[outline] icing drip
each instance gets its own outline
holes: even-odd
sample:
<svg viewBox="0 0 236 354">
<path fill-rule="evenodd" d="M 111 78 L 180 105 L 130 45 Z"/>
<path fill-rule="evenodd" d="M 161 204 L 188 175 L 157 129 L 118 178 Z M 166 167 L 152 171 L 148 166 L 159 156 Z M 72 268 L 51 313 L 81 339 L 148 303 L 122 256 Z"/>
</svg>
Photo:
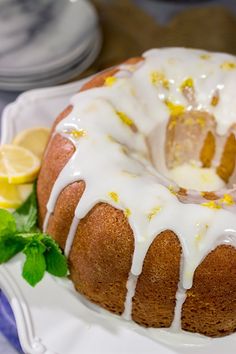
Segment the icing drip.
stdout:
<svg viewBox="0 0 236 354">
<path fill-rule="evenodd" d="M 115 80 L 110 79 L 104 87 L 96 88 L 75 95 L 72 99 L 73 111 L 57 125 L 56 131 L 71 140 L 75 147 L 75 152 L 61 172 L 55 183 L 47 205 L 48 213 L 44 223 L 44 230 L 46 230 L 49 216 L 53 212 L 59 194 L 67 185 L 80 180 L 85 181 L 86 187 L 77 207 L 66 244 L 65 253 L 69 255 L 79 221 L 99 202 L 106 202 L 119 209 L 123 210 L 134 233 L 134 251 L 131 269 L 127 283 L 127 294 L 123 317 L 131 320 L 132 302 L 138 277 L 141 273 L 146 254 L 156 236 L 162 231 L 171 230 L 178 236 L 182 249 L 182 263 L 179 287 L 178 286 L 176 309 L 172 329 L 181 329 L 181 311 L 185 298 L 185 291 L 191 288 L 195 270 L 207 254 L 220 242 L 235 245 L 236 218 L 231 209 L 226 210 L 225 203 L 221 202 L 222 208 L 213 208 L 213 204 L 205 205 L 190 203 L 186 197 L 184 203 L 179 200 L 177 195 L 168 185 L 168 181 L 155 170 L 149 158 L 149 145 L 155 144 L 156 157 L 161 171 L 166 171 L 164 148 L 166 128 L 170 115 L 193 108 L 210 113 L 215 117 L 218 133 L 225 134 L 229 127 L 234 123 L 236 115 L 236 101 L 234 97 L 234 88 L 236 80 L 236 71 L 232 65 L 221 64 L 235 61 L 234 57 L 224 54 L 210 54 L 202 51 L 171 48 L 150 51 L 144 54 L 144 61 L 135 65 L 122 65 Z M 217 91 L 217 99 L 211 100 Z M 158 132 L 156 136 L 152 132 Z"/>
<path fill-rule="evenodd" d="M 134 297 L 135 293 L 136 286 L 138 278 L 138 277 L 134 275 L 130 272 L 127 282 L 127 286 L 126 284 L 127 290 L 127 294 L 124 306 L 124 311 L 122 315 L 122 318 L 129 321 L 132 319 L 132 298 Z"/>
<path fill-rule="evenodd" d="M 67 257 L 69 256 L 70 249 L 71 249 L 74 237 L 75 234 L 80 220 L 75 216 L 73 219 L 72 223 L 70 227 L 69 234 L 68 234 L 65 246 L 65 248 L 64 252 Z"/>
<path fill-rule="evenodd" d="M 176 305 L 175 307 L 174 318 L 171 325 L 170 330 L 174 331 L 172 332 L 177 332 L 181 330 L 181 317 L 182 307 L 185 301 L 186 297 L 186 290 L 181 287 L 181 284 L 179 284 L 176 295 Z"/>
<path fill-rule="evenodd" d="M 43 232 L 45 232 L 46 233 L 49 220 L 51 214 L 48 210 L 44 220 L 43 227 Z"/>
</svg>

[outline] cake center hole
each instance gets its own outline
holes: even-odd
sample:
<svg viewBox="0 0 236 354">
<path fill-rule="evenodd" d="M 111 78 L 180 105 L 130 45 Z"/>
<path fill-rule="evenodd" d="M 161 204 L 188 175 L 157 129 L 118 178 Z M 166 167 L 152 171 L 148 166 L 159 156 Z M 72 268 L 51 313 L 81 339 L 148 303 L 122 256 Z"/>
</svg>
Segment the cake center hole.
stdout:
<svg viewBox="0 0 236 354">
<path fill-rule="evenodd" d="M 169 170 L 169 175 L 168 177 L 176 183 L 182 188 L 191 189 L 199 191 L 216 191 L 223 188 L 225 185 L 224 181 L 218 176 L 214 168 L 208 168 L 200 167 L 197 161 L 191 161 L 191 162 L 180 165 L 174 168 Z"/>
<path fill-rule="evenodd" d="M 222 145 L 222 152 L 216 156 L 216 149 L 217 139 L 215 118 L 208 113 L 196 111 L 188 111 L 176 116 L 171 116 L 167 125 L 165 124 L 158 125 L 147 138 L 148 145 L 152 162 L 157 171 L 169 179 L 183 188 L 201 191 L 216 191 L 225 187 L 230 177 L 229 175 L 225 177 L 220 173 L 221 159 L 224 148 Z"/>
</svg>

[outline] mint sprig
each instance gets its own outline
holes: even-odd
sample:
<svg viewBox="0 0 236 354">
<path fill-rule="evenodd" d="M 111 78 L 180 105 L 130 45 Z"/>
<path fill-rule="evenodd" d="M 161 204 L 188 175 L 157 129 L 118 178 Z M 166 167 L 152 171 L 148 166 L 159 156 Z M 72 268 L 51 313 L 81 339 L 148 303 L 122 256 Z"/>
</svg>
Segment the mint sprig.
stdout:
<svg viewBox="0 0 236 354">
<path fill-rule="evenodd" d="M 43 240 L 43 242 L 46 247 L 45 255 L 46 265 L 46 270 L 54 276 L 63 277 L 67 274 L 68 270 L 67 261 L 66 257 L 63 255 L 61 250 L 58 245 L 51 237 L 47 236 L 45 236 Z"/>
<path fill-rule="evenodd" d="M 5 235 L 0 237 L 0 264 L 8 261 L 18 253 L 22 251 L 23 251 L 24 248 L 26 244 L 26 240 L 24 238 L 20 237 L 15 234 L 8 234 L 10 235 Z"/>
<path fill-rule="evenodd" d="M 0 264 L 7 262 L 13 257 L 20 252 L 25 253 L 25 261 L 23 266 L 22 275 L 25 280 L 33 287 L 39 282 L 41 281 L 46 271 L 57 277 L 65 277 L 68 273 L 68 267 L 66 258 L 63 254 L 58 244 L 48 235 L 38 231 L 37 224 L 37 204 L 36 191 L 34 186 L 34 190 L 27 200 L 14 212 L 12 214 L 6 210 L 0 208 Z"/>
<path fill-rule="evenodd" d="M 24 264 L 22 274 L 24 278 L 31 286 L 35 286 L 37 283 L 41 281 L 43 277 L 46 270 L 46 263 L 44 255 L 46 248 L 43 243 L 43 242 L 36 238 L 38 237 L 36 235 L 26 246 L 23 251 L 23 252 L 26 256 L 26 260 Z"/>
</svg>

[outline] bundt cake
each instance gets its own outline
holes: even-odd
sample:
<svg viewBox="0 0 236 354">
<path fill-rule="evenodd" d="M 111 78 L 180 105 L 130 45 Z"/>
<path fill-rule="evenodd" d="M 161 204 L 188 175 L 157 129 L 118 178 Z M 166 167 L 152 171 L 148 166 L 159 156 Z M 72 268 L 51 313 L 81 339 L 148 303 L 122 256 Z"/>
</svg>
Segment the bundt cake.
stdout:
<svg viewBox="0 0 236 354">
<path fill-rule="evenodd" d="M 230 334 L 236 331 L 236 218 L 235 214 L 236 108 L 236 58 L 226 54 L 178 48 L 148 50 L 142 57 L 131 59 L 121 65 L 101 73 L 94 77 L 82 87 L 81 91 L 72 98 L 71 103 L 56 119 L 44 157 L 37 185 L 40 226 L 57 241 L 68 257 L 71 278 L 77 291 L 86 296 L 91 301 L 112 312 L 146 327 L 168 328 L 172 331 L 184 330 L 214 337 Z"/>
</svg>

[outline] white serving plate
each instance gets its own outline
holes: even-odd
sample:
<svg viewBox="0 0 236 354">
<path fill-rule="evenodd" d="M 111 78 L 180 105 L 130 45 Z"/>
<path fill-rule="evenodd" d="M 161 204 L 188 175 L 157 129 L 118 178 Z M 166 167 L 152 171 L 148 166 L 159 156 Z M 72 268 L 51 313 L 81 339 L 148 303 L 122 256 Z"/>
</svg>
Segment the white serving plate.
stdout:
<svg viewBox="0 0 236 354">
<path fill-rule="evenodd" d="M 0 266 L 0 286 L 8 298 L 15 316 L 21 344 L 26 354 L 152 354 L 224 354 L 236 354 L 236 334 L 224 338 L 214 339 L 189 334 L 177 335 L 168 333 L 164 330 L 147 330 L 122 320 L 115 316 L 100 310 L 75 292 L 69 280 L 57 280 L 48 274 L 44 278 L 35 288 L 30 287 L 21 276 L 21 270 L 24 255 L 19 255 L 8 263 Z M 19 96 L 15 102 L 7 106 L 3 113 L 2 120 L 2 143 L 9 143 L 18 132 L 26 128 L 37 126 L 49 127 L 59 112 L 68 104 L 70 96 L 79 90 L 85 79 L 77 82 L 63 86 L 29 91 Z"/>
</svg>

